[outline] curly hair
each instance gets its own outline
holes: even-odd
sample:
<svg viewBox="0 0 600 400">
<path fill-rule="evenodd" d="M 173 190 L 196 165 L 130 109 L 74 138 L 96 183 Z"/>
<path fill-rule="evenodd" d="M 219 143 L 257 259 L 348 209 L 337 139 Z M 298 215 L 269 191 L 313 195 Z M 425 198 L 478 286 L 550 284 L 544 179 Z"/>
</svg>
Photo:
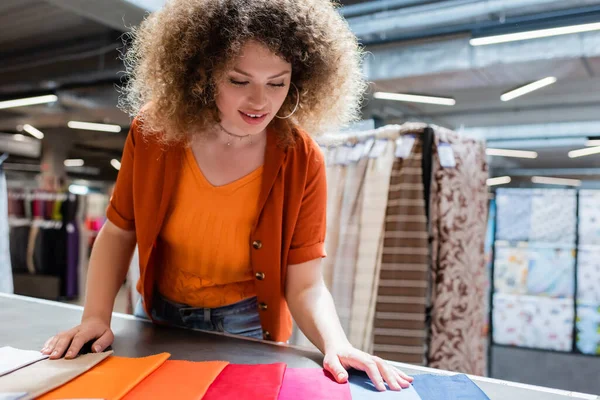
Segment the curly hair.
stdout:
<svg viewBox="0 0 600 400">
<path fill-rule="evenodd" d="M 290 120 L 285 120 L 288 127 L 300 126 L 308 131 L 316 134 L 342 126 L 357 119 L 366 86 L 362 71 L 363 52 L 356 38 L 338 12 L 336 3 L 329 0 L 170 0 L 161 10 L 147 17 L 141 25 L 131 33 L 131 46 L 124 56 L 128 79 L 122 90 L 120 107 L 131 115 L 140 118 L 146 134 L 159 136 L 159 140 L 166 144 L 188 140 L 191 132 L 201 132 L 220 122 L 215 100 L 216 84 L 249 39 L 258 41 L 292 65 L 292 82 L 300 91 L 299 108 Z M 289 115 L 298 101 L 295 89 L 290 91 L 278 114 Z M 290 135 L 293 129 L 288 129 L 284 135 Z"/>
</svg>

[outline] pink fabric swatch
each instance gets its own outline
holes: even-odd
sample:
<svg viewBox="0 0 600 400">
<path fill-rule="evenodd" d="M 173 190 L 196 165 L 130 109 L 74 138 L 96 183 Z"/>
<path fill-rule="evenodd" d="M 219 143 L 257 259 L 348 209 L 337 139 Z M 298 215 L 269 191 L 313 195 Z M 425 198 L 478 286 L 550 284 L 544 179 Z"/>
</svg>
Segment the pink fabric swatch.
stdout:
<svg viewBox="0 0 600 400">
<path fill-rule="evenodd" d="M 283 382 L 279 396 L 279 400 L 295 400 L 299 399 L 318 400 L 351 400 L 352 398 L 348 382 L 341 384 L 337 383 L 331 375 L 323 369 L 311 368 L 287 368 L 284 377 Z"/>
</svg>

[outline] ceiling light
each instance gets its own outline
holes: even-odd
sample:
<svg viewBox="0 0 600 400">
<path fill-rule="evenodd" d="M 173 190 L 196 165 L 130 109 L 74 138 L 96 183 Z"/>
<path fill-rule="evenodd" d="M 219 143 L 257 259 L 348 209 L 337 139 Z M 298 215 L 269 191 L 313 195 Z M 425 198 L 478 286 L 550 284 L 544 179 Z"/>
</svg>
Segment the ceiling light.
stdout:
<svg viewBox="0 0 600 400">
<path fill-rule="evenodd" d="M 501 176 L 503 177 L 499 177 L 491 178 L 487 179 L 487 186 L 493 186 L 507 184 L 511 182 L 511 177 L 507 176 Z"/>
<path fill-rule="evenodd" d="M 74 121 L 68 121 L 68 127 L 73 129 L 90 130 L 106 132 L 118 133 L 122 130 L 119 125 L 101 124 L 97 123 L 93 123 Z"/>
<path fill-rule="evenodd" d="M 569 158 L 576 158 L 600 153 L 600 146 L 594 146 L 596 147 L 592 147 L 576 150 L 571 151 L 567 154 Z"/>
<path fill-rule="evenodd" d="M 83 159 L 68 159 L 64 161 L 64 166 L 67 167 L 80 167 L 84 166 L 85 163 Z"/>
<path fill-rule="evenodd" d="M 600 140 L 594 139 L 596 140 L 588 140 L 585 145 L 589 147 L 600 146 Z"/>
<path fill-rule="evenodd" d="M 25 131 L 34 137 L 40 140 L 41 140 L 44 138 L 44 134 L 40 131 L 34 127 L 28 124 L 26 124 L 22 127 L 24 131 Z"/>
<path fill-rule="evenodd" d="M 456 100 L 451 98 L 438 97 L 415 95 L 394 93 L 380 92 L 374 93 L 374 98 L 378 99 L 399 101 L 406 102 L 420 103 L 453 106 L 456 104 Z"/>
<path fill-rule="evenodd" d="M 506 157 L 521 158 L 534 159 L 538 157 L 538 153 L 533 151 L 512 150 L 508 149 L 504 149 L 486 148 L 486 154 L 490 156 L 499 156 Z"/>
<path fill-rule="evenodd" d="M 558 79 L 554 77 L 548 77 L 543 79 L 542 79 L 519 88 L 506 93 L 501 96 L 501 100 L 505 102 L 512 100 L 516 98 L 540 89 L 555 83 Z"/>
<path fill-rule="evenodd" d="M 592 23 L 588 24 L 584 24 L 553 28 L 506 34 L 470 39 L 470 44 L 473 46 L 479 46 L 502 43 L 534 39 L 555 36 L 600 30 L 600 23 Z"/>
<path fill-rule="evenodd" d="M 69 192 L 73 194 L 80 195 L 87 195 L 89 192 L 89 188 L 86 186 L 74 184 L 71 184 L 69 187 Z"/>
<path fill-rule="evenodd" d="M 533 183 L 542 184 L 556 185 L 567 186 L 581 186 L 581 180 L 547 177 L 541 177 L 535 176 L 531 179 Z"/>
<path fill-rule="evenodd" d="M 20 134 L 16 134 L 12 136 L 15 141 L 25 141 L 26 139 L 26 137 L 24 135 Z"/>
<path fill-rule="evenodd" d="M 110 162 L 114 169 L 115 168 L 116 170 L 120 170 L 121 166 L 121 162 L 120 161 L 116 159 L 112 159 L 111 162 Z"/>
<path fill-rule="evenodd" d="M 54 95 L 45 95 L 47 96 L 42 96 L 27 98 L 11 100 L 3 101 L 0 102 L 0 109 L 14 108 L 33 105 L 50 103 L 58 101 L 58 97 Z"/>
</svg>

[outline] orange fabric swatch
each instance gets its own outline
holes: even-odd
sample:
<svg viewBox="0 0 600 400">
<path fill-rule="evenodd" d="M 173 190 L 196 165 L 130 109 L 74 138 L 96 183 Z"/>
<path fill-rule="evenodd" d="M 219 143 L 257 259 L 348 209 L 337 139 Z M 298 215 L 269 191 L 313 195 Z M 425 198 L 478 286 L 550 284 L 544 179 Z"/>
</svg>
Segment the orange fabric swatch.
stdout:
<svg viewBox="0 0 600 400">
<path fill-rule="evenodd" d="M 128 358 L 112 356 L 77 378 L 39 398 L 39 400 L 53 400 L 73 398 L 99 398 L 107 400 L 118 400 L 122 398 L 139 383 L 158 368 L 171 356 L 168 352 L 142 358 Z"/>
<path fill-rule="evenodd" d="M 162 399 L 193 400 L 199 400 L 203 398 L 210 386 L 228 364 L 229 363 L 224 361 L 194 362 L 174 360 L 168 360 L 127 394 L 123 400 Z"/>
</svg>

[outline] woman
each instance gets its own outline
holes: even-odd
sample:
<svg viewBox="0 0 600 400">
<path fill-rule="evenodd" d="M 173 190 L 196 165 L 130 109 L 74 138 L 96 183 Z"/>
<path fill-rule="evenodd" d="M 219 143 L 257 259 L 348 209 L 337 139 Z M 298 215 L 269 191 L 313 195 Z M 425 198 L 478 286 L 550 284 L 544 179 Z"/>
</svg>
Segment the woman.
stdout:
<svg viewBox="0 0 600 400">
<path fill-rule="evenodd" d="M 97 238 L 90 261 L 86 302 L 81 324 L 48 340 L 43 350 L 50 358 L 75 357 L 84 343 L 95 339 L 92 350 L 100 352 L 115 339 L 109 327 L 115 296 L 125 276 L 136 242 L 139 248 L 141 277 L 137 286 L 143 300 L 135 315 L 150 318 L 157 323 L 224 332 L 285 343 L 292 333 L 292 315 L 302 331 L 324 355 L 324 366 L 340 383 L 348 379 L 346 368 L 353 367 L 367 372 L 378 390 L 407 388 L 412 379 L 378 358 L 353 348 L 342 329 L 330 294 L 322 281 L 321 260 L 325 255 L 326 183 L 324 159 L 317 145 L 303 129 L 318 131 L 354 120 L 365 86 L 361 73 L 361 54 L 355 38 L 329 0 L 172 0 L 160 11 L 149 17 L 134 34 L 133 46 L 125 58 L 130 78 L 125 89 L 127 110 L 135 117 L 125 146 L 121 168 L 107 212 L 108 222 Z"/>
</svg>

